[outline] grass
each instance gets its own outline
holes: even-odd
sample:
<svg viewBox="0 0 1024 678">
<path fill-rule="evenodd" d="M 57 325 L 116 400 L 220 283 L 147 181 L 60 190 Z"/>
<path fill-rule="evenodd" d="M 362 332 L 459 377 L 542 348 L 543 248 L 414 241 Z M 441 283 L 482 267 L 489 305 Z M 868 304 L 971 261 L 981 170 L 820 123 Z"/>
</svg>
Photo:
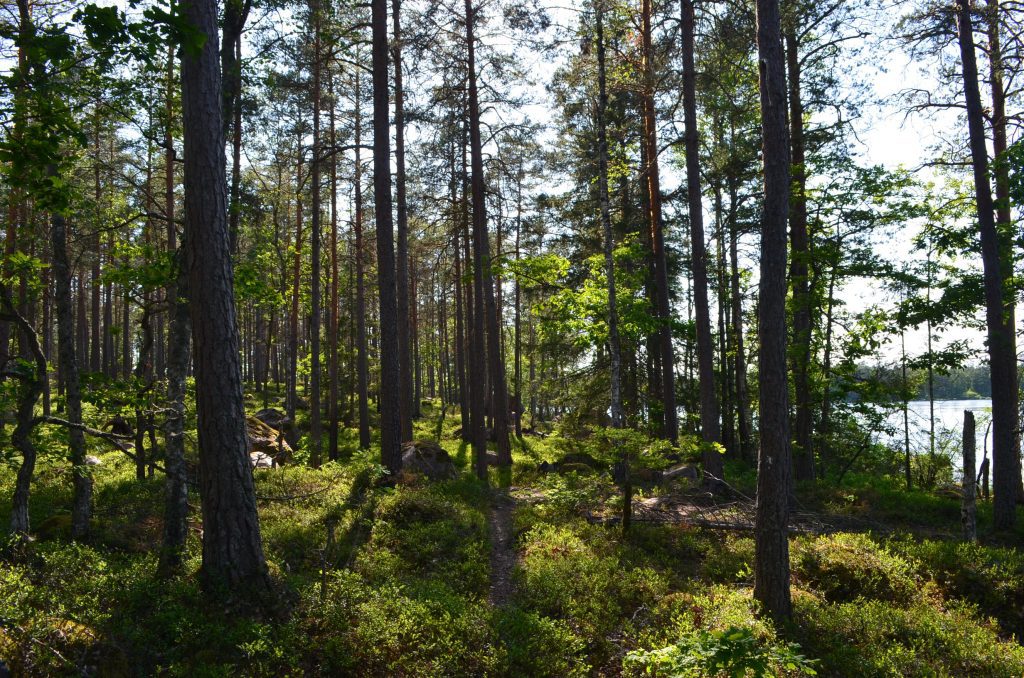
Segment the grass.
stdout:
<svg viewBox="0 0 1024 678">
<path fill-rule="evenodd" d="M 1016 534 L 999 543 L 964 544 L 943 535 L 957 533 L 956 501 L 901 489 L 897 481 L 848 475 L 842 487 L 799 488 L 802 505 L 887 526 L 887 530 L 794 537 L 791 543 L 795 614 L 793 626 L 779 629 L 759 617 L 752 593 L 753 543 L 748 534 L 638 523 L 629 534 L 582 519 L 581 509 L 601 510 L 618 501 L 615 488 L 603 473 L 540 474 L 538 464 L 599 443 L 558 437 L 515 440 L 512 476 L 491 470 L 491 485 L 511 485 L 515 497 L 515 595 L 504 609 L 489 605 L 488 490 L 470 475 L 470 450 L 454 434 L 460 418 L 428 405 L 415 436 L 440 440 L 460 471 L 459 478 L 438 484 L 410 478 L 390 488 L 372 482 L 380 472 L 372 453 L 356 450 L 352 431 L 343 436 L 346 459 L 315 470 L 298 465 L 255 474 L 266 557 L 291 606 L 283 618 L 248 618 L 207 603 L 195 581 L 200 561 L 199 518 L 194 515 L 185 576 L 167 581 L 155 577 L 163 489 L 161 478 L 136 481 L 132 462 L 94 445 L 104 464 L 96 469 L 95 530 L 87 544 L 75 544 L 67 538 L 68 466 L 56 455 L 45 456 L 34 484 L 31 511 L 37 539 L 23 555 L 0 563 L 0 657 L 19 674 L 182 675 L 552 676 L 619 675 L 726 675 L 729 666 L 764 666 L 768 675 L 797 675 L 809 667 L 821 676 L 847 675 L 853 665 L 864 676 L 1018 676 L 1024 674 L 1024 651 L 1015 639 L 1024 636 L 1024 561 Z M 9 497 L 14 470 L 0 467 L 0 493 Z M 748 470 L 730 469 L 740 485 L 751 480 Z M 45 436 L 39 443 L 59 450 L 59 440 Z"/>
</svg>

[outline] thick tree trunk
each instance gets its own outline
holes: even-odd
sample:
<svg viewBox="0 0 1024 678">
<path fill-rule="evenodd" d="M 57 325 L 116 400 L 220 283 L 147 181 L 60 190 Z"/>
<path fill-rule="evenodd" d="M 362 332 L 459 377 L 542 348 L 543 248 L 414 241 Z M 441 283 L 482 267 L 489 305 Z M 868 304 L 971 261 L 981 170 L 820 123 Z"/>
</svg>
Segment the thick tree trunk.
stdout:
<svg viewBox="0 0 1024 678">
<path fill-rule="evenodd" d="M 490 401 L 498 461 L 499 465 L 508 466 L 512 463 L 508 431 L 508 397 L 504 364 L 501 353 L 501 325 L 496 303 L 493 278 L 490 269 L 491 263 L 486 211 L 485 188 L 475 54 L 475 39 L 474 35 L 475 13 L 471 0 L 466 0 L 466 28 L 469 93 L 468 107 L 470 134 L 471 173 L 471 192 L 473 207 L 474 277 L 478 278 L 477 291 L 483 294 L 483 304 L 477 299 L 477 309 L 486 313 L 487 356 L 490 368 L 488 372 L 491 396 Z M 486 440 L 474 441 L 478 475 L 486 476 Z M 477 318 L 476 325 L 481 335 L 483 334 L 484 318 Z M 482 343 L 484 336 L 480 336 L 477 342 Z"/>
<path fill-rule="evenodd" d="M 185 19 L 207 38 L 199 51 L 183 50 L 181 55 L 184 144 L 185 245 L 187 254 L 190 313 L 195 354 L 194 365 L 203 523 L 203 581 L 208 591 L 240 595 L 267 590 L 269 583 L 261 539 L 245 420 L 231 257 L 227 219 L 226 180 L 221 105 L 221 80 L 217 57 L 217 0 L 196 0 L 184 6 Z"/>
<path fill-rule="evenodd" d="M 792 484 L 789 439 L 786 333 L 786 231 L 789 202 L 789 144 L 786 116 L 785 58 L 783 53 L 778 0 L 757 0 L 757 38 L 760 74 L 759 83 L 763 138 L 764 177 L 759 314 L 760 355 L 759 360 L 759 419 L 761 448 L 758 463 L 757 500 L 755 523 L 755 596 L 767 614 L 777 621 L 788 620 L 792 614 L 790 593 L 788 533 L 789 505 Z"/>
<path fill-rule="evenodd" d="M 403 440 L 411 440 L 413 435 L 412 419 L 418 416 L 418 402 L 414 397 L 410 327 L 408 224 L 408 213 L 406 191 L 405 125 L 402 53 L 401 10 L 401 0 L 393 0 L 393 38 L 395 121 L 396 200 L 397 222 L 396 264 L 397 270 L 396 284 L 398 315 L 398 335 L 400 370 L 401 435 Z"/>
<path fill-rule="evenodd" d="M 970 1 L 961 0 L 956 4 L 958 32 L 977 207 L 977 212 L 982 252 L 989 354 L 992 385 L 993 453 L 994 481 L 993 520 L 996 530 L 1010 530 L 1015 526 L 1018 486 L 1020 482 L 1020 467 L 1015 445 L 1015 431 L 1017 427 L 1017 369 L 1014 345 L 1014 327 L 1009 324 L 1004 303 L 1003 270 L 1009 270 L 1009 262 L 1005 261 L 1007 247 L 1002 246 L 996 226 L 991 190 L 984 125 L 984 113 L 979 90 Z"/>
<path fill-rule="evenodd" d="M 164 521 L 159 570 L 167 576 L 181 570 L 186 543 L 188 527 L 188 491 L 185 458 L 186 375 L 190 358 L 191 329 L 188 299 L 188 263 L 185 259 L 186 248 L 177 245 L 177 229 L 175 224 L 174 157 L 172 129 L 173 100 L 168 89 L 165 166 L 165 213 L 167 221 L 167 245 L 170 252 L 175 253 L 176 277 L 167 289 L 167 298 L 170 303 L 170 321 L 168 335 L 167 385 L 168 413 L 165 422 L 165 466 L 166 472 Z M 173 61 L 169 61 L 168 88 L 173 81 Z"/>
<path fill-rule="evenodd" d="M 700 178 L 698 126 L 696 104 L 696 76 L 694 60 L 695 18 L 693 0 L 682 0 L 682 18 L 683 92 L 687 189 L 692 255 L 693 289 L 696 326 L 698 374 L 700 397 L 701 431 L 705 446 L 703 457 L 705 487 L 718 488 L 724 476 L 723 456 L 715 444 L 721 443 L 721 433 L 715 376 L 708 290 L 707 255 L 704 236 L 702 196 Z"/>
<path fill-rule="evenodd" d="M 58 360 L 65 388 L 66 414 L 68 421 L 75 425 L 82 425 L 82 407 L 79 374 L 75 342 L 73 334 L 73 317 L 71 301 L 71 273 L 68 261 L 66 219 L 56 212 L 51 218 L 51 230 L 56 307 L 58 326 Z M 71 530 L 73 538 L 80 539 L 88 535 L 91 512 L 92 477 L 85 463 L 85 438 L 81 429 L 71 426 L 68 431 L 70 458 L 73 468 L 73 485 L 74 489 Z"/>
<path fill-rule="evenodd" d="M 374 188 L 379 290 L 381 387 L 380 392 L 381 439 L 381 463 L 395 475 L 401 470 L 401 397 L 399 391 L 390 386 L 400 383 L 400 366 L 394 241 L 391 191 L 388 56 L 388 13 L 386 0 L 372 0 L 372 42 L 374 157 Z"/>
<path fill-rule="evenodd" d="M 652 0 L 642 0 L 641 18 L 642 24 L 643 81 L 641 99 L 643 113 L 645 162 L 644 170 L 647 186 L 647 212 L 653 261 L 656 309 L 661 325 L 658 335 L 657 346 L 661 364 L 661 384 L 660 395 L 663 405 L 663 434 L 666 439 L 676 442 L 678 438 L 678 414 L 676 408 L 674 367 L 675 363 L 671 329 L 671 312 L 669 300 L 669 283 L 662 214 L 662 201 L 660 185 L 654 92 L 655 82 L 651 29 Z"/>
<path fill-rule="evenodd" d="M 1008 146 L 1007 133 L 1006 99 L 1000 25 L 1000 0 L 987 0 L 990 77 L 991 98 L 992 102 L 991 118 L 993 133 L 993 142 L 997 224 L 1004 253 L 1003 269 L 1007 280 L 1007 289 L 1011 289 L 1008 281 L 1013 278 L 1014 258 L 1013 243 L 1008 241 L 1012 236 L 1012 218 L 1009 177 L 1009 165 L 1005 157 Z M 1024 503 L 1024 480 L 1021 476 L 1021 436 L 1019 429 L 1015 432 L 1014 454 L 1018 464 L 1018 503 Z M 1015 299 L 1006 299 L 1005 312 L 1009 327 L 1016 328 Z M 1014 352 L 1016 352 L 1016 332 L 1010 334 L 1014 342 Z M 1019 391 L 1019 383 L 1013 387 Z"/>
<path fill-rule="evenodd" d="M 806 187 L 805 151 L 800 59 L 795 28 L 789 27 L 786 32 L 785 39 L 788 74 L 792 193 L 790 216 L 790 239 L 792 254 L 790 265 L 790 282 L 793 292 L 792 344 L 790 348 L 796 415 L 794 469 L 797 480 L 814 480 L 816 473 L 812 439 L 811 398 L 809 376 L 811 353 L 811 298 L 809 286 L 809 246 Z"/>
<path fill-rule="evenodd" d="M 963 467 L 961 516 L 964 541 L 973 542 L 977 540 L 976 521 L 976 487 L 975 476 L 977 469 L 975 463 L 976 445 L 974 413 L 965 409 L 962 436 L 962 455 Z"/>
</svg>

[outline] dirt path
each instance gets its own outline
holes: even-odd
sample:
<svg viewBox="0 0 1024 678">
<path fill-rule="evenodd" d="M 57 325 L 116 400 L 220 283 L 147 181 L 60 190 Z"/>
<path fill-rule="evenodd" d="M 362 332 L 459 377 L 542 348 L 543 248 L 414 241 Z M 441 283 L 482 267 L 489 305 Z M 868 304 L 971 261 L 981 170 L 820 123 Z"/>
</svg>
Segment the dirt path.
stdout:
<svg viewBox="0 0 1024 678">
<path fill-rule="evenodd" d="M 510 602 L 514 589 L 512 579 L 512 575 L 516 560 L 516 554 L 514 546 L 513 517 L 514 501 L 508 494 L 507 490 L 495 490 L 492 497 L 488 519 L 491 550 L 490 555 L 490 603 L 495 606 L 504 606 Z"/>
</svg>

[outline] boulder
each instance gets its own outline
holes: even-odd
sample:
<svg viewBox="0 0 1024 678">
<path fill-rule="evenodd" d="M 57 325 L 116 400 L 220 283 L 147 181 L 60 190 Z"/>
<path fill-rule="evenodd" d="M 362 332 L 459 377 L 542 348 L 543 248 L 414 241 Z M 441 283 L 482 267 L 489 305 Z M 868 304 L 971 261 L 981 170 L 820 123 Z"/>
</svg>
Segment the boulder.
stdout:
<svg viewBox="0 0 1024 678">
<path fill-rule="evenodd" d="M 403 444 L 402 450 L 402 468 L 404 472 L 420 474 L 432 480 L 442 480 L 456 478 L 457 472 L 449 455 L 439 444 L 433 441 L 419 440 Z"/>
<path fill-rule="evenodd" d="M 697 468 L 690 464 L 681 464 L 667 469 L 663 474 L 663 480 L 668 481 L 679 478 L 683 478 L 688 480 L 695 481 L 699 480 L 700 474 Z"/>
<path fill-rule="evenodd" d="M 289 461 L 292 456 L 292 450 L 280 432 L 262 421 L 255 416 L 250 415 L 246 417 L 247 430 L 250 446 L 250 458 L 254 468 L 268 468 L 280 465 Z"/>
<path fill-rule="evenodd" d="M 272 408 L 265 408 L 256 412 L 253 416 L 268 426 L 279 431 L 287 429 L 292 422 L 285 413 L 279 410 Z"/>
<path fill-rule="evenodd" d="M 98 457 L 93 455 L 86 455 L 84 461 L 87 466 L 99 466 L 103 464 L 102 460 Z"/>
<path fill-rule="evenodd" d="M 587 453 L 574 452 L 565 455 L 555 464 L 559 467 L 563 467 L 570 464 L 586 466 L 592 469 L 597 469 L 602 466 L 596 459 Z"/>
</svg>

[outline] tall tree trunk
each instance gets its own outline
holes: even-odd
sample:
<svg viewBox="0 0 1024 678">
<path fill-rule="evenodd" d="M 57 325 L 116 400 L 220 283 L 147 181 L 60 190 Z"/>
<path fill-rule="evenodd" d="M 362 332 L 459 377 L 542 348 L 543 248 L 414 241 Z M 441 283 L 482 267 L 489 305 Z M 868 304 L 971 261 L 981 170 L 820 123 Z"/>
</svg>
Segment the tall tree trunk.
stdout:
<svg viewBox="0 0 1024 678">
<path fill-rule="evenodd" d="M 298 166 L 296 176 L 296 221 L 295 244 L 292 266 L 292 291 L 289 336 L 288 341 L 289 366 L 287 375 L 288 389 L 286 400 L 286 409 L 288 418 L 291 422 L 295 423 L 298 395 L 298 359 L 299 337 L 299 310 L 301 271 L 301 261 L 303 214 L 301 200 L 302 172 L 302 146 L 300 138 L 297 144 L 298 158 Z M 292 440 L 293 445 L 298 441 Z M 296 430 L 293 425 L 292 431 Z"/>
<path fill-rule="evenodd" d="M 604 34 L 604 11 L 603 0 L 597 0 L 598 7 L 596 13 L 598 80 L 598 107 L 597 114 L 599 171 L 598 184 L 608 306 L 608 348 L 610 356 L 610 386 L 611 392 L 610 413 L 612 428 L 622 428 L 625 424 L 625 416 L 622 403 L 621 382 L 621 345 L 619 336 L 614 263 L 614 238 L 612 228 L 608 186 L 608 150 L 606 122 L 608 97 L 607 93 Z M 518 324 L 519 302 L 519 287 L 517 281 L 516 294 L 516 389 L 519 396 L 519 332 Z M 517 260 L 519 255 L 519 227 L 517 222 L 516 253 Z"/>
<path fill-rule="evenodd" d="M 764 189 L 758 330 L 760 338 L 759 373 L 759 403 L 760 451 L 758 463 L 757 500 L 755 523 L 755 596 L 767 614 L 777 621 L 788 620 L 792 614 L 790 593 L 788 533 L 789 503 L 792 483 L 789 438 L 786 333 L 786 232 L 789 201 L 789 144 L 786 116 L 785 58 L 783 53 L 778 0 L 756 0 L 757 40 L 760 70 L 759 85 L 763 135 Z"/>
<path fill-rule="evenodd" d="M 803 111 L 801 85 L 801 68 L 795 27 L 791 25 L 786 30 L 785 39 L 788 74 L 792 193 L 790 216 L 790 239 L 792 254 L 790 265 L 790 281 L 793 292 L 792 344 L 790 350 L 796 407 L 794 471 L 797 480 L 814 480 L 816 474 L 812 439 L 811 398 L 809 376 L 811 353 L 811 300 L 809 280 L 809 243 L 806 195 L 806 177 Z"/>
<path fill-rule="evenodd" d="M 188 497 L 187 474 L 185 459 L 186 375 L 190 358 L 191 329 L 188 298 L 188 263 L 185 259 L 187 248 L 183 245 L 178 248 L 175 218 L 175 198 L 173 128 L 173 82 L 174 70 L 173 51 L 170 50 L 167 69 L 165 148 L 165 205 L 167 248 L 175 256 L 176 274 L 174 281 L 167 286 L 167 298 L 170 303 L 170 321 L 168 335 L 167 385 L 168 413 L 165 422 L 165 467 L 166 471 L 164 520 L 159 570 L 168 576 L 181 570 L 188 532 Z"/>
<path fill-rule="evenodd" d="M 331 215 L 330 258 L 331 272 L 329 326 L 328 337 L 329 351 L 328 456 L 332 461 L 339 458 L 339 352 L 338 348 L 339 304 L 338 278 L 339 274 L 337 233 L 338 229 L 338 190 L 337 151 L 333 150 L 331 164 Z M 330 133 L 330 141 L 332 148 L 336 148 L 336 113 L 334 79 L 332 75 L 330 82 L 331 103 L 329 115 Z"/>
<path fill-rule="evenodd" d="M 993 460 L 994 481 L 993 522 L 996 530 L 1011 530 L 1016 522 L 1016 504 L 1020 473 L 1014 442 L 1017 417 L 1017 369 L 1014 342 L 1014 327 L 1009 324 L 1004 304 L 1003 269 L 1011 270 L 1005 260 L 1007 248 L 1002 245 L 996 226 L 989 174 L 982 103 L 980 97 L 970 4 L 969 0 L 961 0 L 956 5 L 959 43 L 963 77 L 982 253 L 990 366 L 992 384 Z"/>
<path fill-rule="evenodd" d="M 374 191 L 378 268 L 378 288 L 380 311 L 380 352 L 381 374 L 380 404 L 381 428 L 381 463 L 395 475 L 401 468 L 401 398 L 399 392 L 389 386 L 400 383 L 400 365 L 394 241 L 391 191 L 388 56 L 388 9 L 386 0 L 372 0 L 372 43 L 374 158 Z"/>
<path fill-rule="evenodd" d="M 660 394 L 663 405 L 663 436 L 676 443 L 678 437 L 678 414 L 676 408 L 674 367 L 675 363 L 671 329 L 671 311 L 669 301 L 669 281 L 665 247 L 658 157 L 659 153 L 657 138 L 655 104 L 655 79 L 651 30 L 652 16 L 652 0 L 642 0 L 641 16 L 642 24 L 642 55 L 643 81 L 641 99 L 643 113 L 645 162 L 644 170 L 647 186 L 647 212 L 653 262 L 656 309 L 661 325 L 658 334 L 657 348 L 661 359 L 661 385 Z"/>
<path fill-rule="evenodd" d="M 723 456 L 716 445 L 721 442 L 720 414 L 714 372 L 714 347 L 712 339 L 708 290 L 707 255 L 704 234 L 702 197 L 700 175 L 696 101 L 696 76 L 694 60 L 695 18 L 693 0 L 682 0 L 681 26 L 682 30 L 683 88 L 687 190 L 692 256 L 693 288 L 697 346 L 697 355 L 702 437 L 705 443 L 703 455 L 704 485 L 710 488 L 718 488 L 724 476 Z"/>
<path fill-rule="evenodd" d="M 251 7 L 251 0 L 225 0 L 223 15 L 223 42 L 221 54 L 222 84 L 222 108 L 224 133 L 231 136 L 232 167 L 229 202 L 229 233 L 231 252 L 236 253 L 240 216 L 241 156 L 241 96 L 242 84 L 241 61 L 241 35 Z"/>
<path fill-rule="evenodd" d="M 1005 156 L 1008 144 L 1007 139 L 1006 95 L 1004 83 L 1004 68 L 1001 41 L 999 0 L 987 0 L 990 82 L 992 105 L 992 117 L 997 226 L 1004 251 L 1003 269 L 1007 280 L 1007 289 L 1012 289 L 1009 284 L 1014 268 L 1014 253 L 1012 239 L 1012 218 L 1009 177 L 1009 166 Z M 1021 436 L 1018 428 L 1015 432 L 1014 445 L 1014 455 L 1018 465 L 1018 503 L 1024 503 L 1024 480 L 1021 473 Z M 1009 328 L 1016 328 L 1015 307 L 1015 298 L 1006 300 L 1005 311 Z M 1010 334 L 1014 342 L 1014 352 L 1016 352 L 1016 333 Z M 1019 384 L 1015 384 L 1013 388 L 1019 392 Z"/>
<path fill-rule="evenodd" d="M 314 50 L 312 74 L 313 126 L 311 173 L 311 277 L 310 292 L 311 302 L 310 325 L 311 353 L 310 388 L 310 433 L 309 437 L 310 463 L 314 468 L 319 467 L 321 460 L 322 417 L 320 384 L 321 378 L 320 344 L 321 314 L 321 173 L 321 138 L 320 122 L 321 100 L 321 21 L 319 0 L 311 0 L 311 9 L 314 25 Z"/>
<path fill-rule="evenodd" d="M 242 588 L 258 592 L 267 588 L 269 583 L 259 527 L 244 410 L 232 268 L 227 220 L 226 180 L 221 105 L 221 77 L 217 59 L 217 0 L 196 0 L 184 6 L 185 19 L 207 38 L 200 50 L 182 50 L 181 70 L 184 147 L 185 242 L 189 274 L 190 310 L 195 357 L 196 400 L 203 524 L 203 582 L 209 591 L 239 594 Z"/>
<path fill-rule="evenodd" d="M 53 255 L 53 268 L 55 279 L 55 294 L 58 328 L 58 357 L 61 375 L 64 381 L 67 420 L 73 425 L 68 430 L 70 458 L 73 468 L 73 484 L 74 490 L 71 531 L 73 539 L 81 539 L 88 535 L 91 514 L 92 478 L 85 461 L 85 442 L 83 430 L 76 428 L 82 424 L 82 406 L 79 373 L 73 329 L 73 317 L 71 301 L 71 270 L 68 262 L 66 221 L 63 215 L 55 212 L 51 219 L 51 232 Z"/>
<path fill-rule="evenodd" d="M 498 462 L 502 466 L 510 466 L 512 462 L 508 431 L 508 397 L 504 364 L 501 353 L 501 325 L 497 307 L 491 267 L 490 250 L 487 226 L 485 188 L 475 54 L 475 39 L 474 35 L 475 11 L 471 0 L 465 0 L 467 52 L 471 170 L 472 177 L 471 192 L 473 207 L 474 275 L 479 279 L 478 292 L 482 291 L 486 315 L 487 355 L 490 368 L 488 372 L 492 396 L 490 400 Z M 476 460 L 478 475 L 486 476 L 486 440 L 475 441 L 474 449 L 479 454 Z M 476 324 L 483 335 L 483 318 L 479 318 Z M 477 308 L 482 309 L 478 299 Z M 477 341 L 483 342 L 482 335 Z"/>
<path fill-rule="evenodd" d="M 418 415 L 418 402 L 413 396 L 412 358 L 410 336 L 409 265 L 408 234 L 408 214 L 406 190 L 405 125 L 402 53 L 401 10 L 401 0 L 393 0 L 393 39 L 392 50 L 394 62 L 395 138 L 397 230 L 396 257 L 397 274 L 396 283 L 398 314 L 398 334 L 400 369 L 401 433 L 403 440 L 411 440 L 413 435 L 412 419 Z"/>
<path fill-rule="evenodd" d="M 355 87 L 355 110 L 354 115 L 355 145 L 354 190 L 355 194 L 354 235 L 356 288 L 355 310 L 357 365 L 358 426 L 361 449 L 368 449 L 371 444 L 369 421 L 368 388 L 369 376 L 366 318 L 364 262 L 365 250 L 363 239 L 362 163 L 361 156 L 361 77 L 357 71 Z"/>
<path fill-rule="evenodd" d="M 18 312 L 7 284 L 0 284 L 0 320 L 9 327 L 12 323 L 20 332 L 19 343 L 27 348 L 33 362 L 34 371 L 21 377 L 21 384 L 17 398 L 15 427 L 11 434 L 11 445 L 23 455 L 15 482 L 9 526 L 11 534 L 26 537 L 30 531 L 29 510 L 29 498 L 37 456 L 32 436 L 36 424 L 35 407 L 44 390 L 47 374 L 46 358 L 38 342 L 38 335 L 29 322 Z M 6 364 L 0 364 L 5 373 L 4 377 L 14 376 L 6 370 Z"/>
</svg>

